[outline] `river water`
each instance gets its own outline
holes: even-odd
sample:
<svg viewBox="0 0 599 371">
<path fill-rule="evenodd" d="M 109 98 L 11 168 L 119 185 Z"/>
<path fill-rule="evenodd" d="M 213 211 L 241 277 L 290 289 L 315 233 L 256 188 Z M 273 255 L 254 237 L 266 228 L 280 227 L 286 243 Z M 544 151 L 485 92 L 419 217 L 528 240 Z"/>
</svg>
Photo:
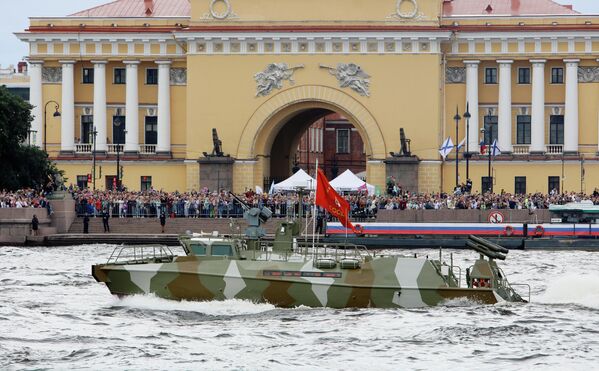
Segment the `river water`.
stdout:
<svg viewBox="0 0 599 371">
<path fill-rule="evenodd" d="M 115 246 L 97 245 L 48 248 L 0 247 L 0 369 L 248 369 L 415 369 L 532 369 L 599 369 L 599 253 L 574 251 L 568 252 L 510 251 L 507 261 L 500 264 L 511 282 L 529 282 L 532 287 L 532 303 L 485 306 L 466 301 L 454 301 L 440 307 L 412 310 L 354 309 L 341 310 L 300 308 L 279 310 L 270 305 L 238 301 L 214 302 L 173 302 L 149 296 L 137 296 L 120 300 L 111 296 L 106 288 L 91 277 L 90 264 L 104 261 Z M 464 267 L 471 264 L 476 255 L 469 251 L 454 251 L 454 259 Z M 434 254 L 439 252 L 418 250 L 419 255 Z"/>
</svg>

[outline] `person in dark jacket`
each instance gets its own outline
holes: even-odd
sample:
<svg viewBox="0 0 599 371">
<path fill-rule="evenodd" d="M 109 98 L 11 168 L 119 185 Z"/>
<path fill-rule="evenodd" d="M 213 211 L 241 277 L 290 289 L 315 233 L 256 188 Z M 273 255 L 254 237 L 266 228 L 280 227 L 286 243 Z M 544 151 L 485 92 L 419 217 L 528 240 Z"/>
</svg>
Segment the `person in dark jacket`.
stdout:
<svg viewBox="0 0 599 371">
<path fill-rule="evenodd" d="M 39 227 L 39 221 L 36 215 L 34 213 L 31 223 L 32 235 L 35 236 L 37 236 Z"/>
<path fill-rule="evenodd" d="M 164 210 L 162 210 L 160 214 L 160 221 L 161 229 L 161 233 L 164 233 L 165 231 L 166 218 L 166 214 Z"/>
<path fill-rule="evenodd" d="M 104 232 L 110 232 L 109 223 L 109 217 L 110 217 L 109 213 L 107 209 L 104 209 L 102 216 L 102 220 L 104 229 Z"/>
<path fill-rule="evenodd" d="M 84 216 L 83 221 L 83 232 L 84 234 L 88 234 L 89 232 L 89 222 L 90 220 L 88 215 L 87 212 Z"/>
</svg>

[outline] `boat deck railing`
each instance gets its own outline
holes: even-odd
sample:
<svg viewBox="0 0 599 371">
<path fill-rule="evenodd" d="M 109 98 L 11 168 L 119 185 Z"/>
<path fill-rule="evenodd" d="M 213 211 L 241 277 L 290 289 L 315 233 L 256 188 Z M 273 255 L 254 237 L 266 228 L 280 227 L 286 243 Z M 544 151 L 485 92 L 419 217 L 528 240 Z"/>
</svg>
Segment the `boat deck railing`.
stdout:
<svg viewBox="0 0 599 371">
<path fill-rule="evenodd" d="M 260 243 L 261 257 L 256 256 L 257 259 L 272 260 L 280 260 L 289 261 L 297 259 L 299 260 L 320 259 L 331 259 L 338 262 L 344 259 L 355 259 L 361 262 L 372 259 L 372 255 L 364 245 L 359 245 L 347 243 L 332 243 L 301 241 L 294 242 L 292 250 L 284 248 L 290 245 L 286 242 L 270 242 L 264 241 Z"/>
<path fill-rule="evenodd" d="M 132 264 L 155 263 L 161 263 L 172 262 L 175 256 L 167 246 L 121 246 L 115 248 L 109 258 L 106 264 Z"/>
</svg>

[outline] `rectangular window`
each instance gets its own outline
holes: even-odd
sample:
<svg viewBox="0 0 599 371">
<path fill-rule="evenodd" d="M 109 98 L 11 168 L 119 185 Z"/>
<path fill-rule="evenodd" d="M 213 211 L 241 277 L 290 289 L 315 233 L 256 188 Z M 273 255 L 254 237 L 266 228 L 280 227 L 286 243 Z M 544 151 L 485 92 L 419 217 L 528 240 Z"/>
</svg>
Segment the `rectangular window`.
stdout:
<svg viewBox="0 0 599 371">
<path fill-rule="evenodd" d="M 114 78 L 113 83 L 116 84 L 125 84 L 126 82 L 126 69 L 124 68 L 115 68 L 114 71 Z"/>
<path fill-rule="evenodd" d="M 492 187 L 492 182 L 493 178 L 491 177 L 490 177 L 485 176 L 481 177 L 481 187 L 482 193 L 486 193 L 491 191 Z"/>
<path fill-rule="evenodd" d="M 552 68 L 551 73 L 551 83 L 554 84 L 563 84 L 564 81 L 563 68 Z"/>
<path fill-rule="evenodd" d="M 92 68 L 83 68 L 82 71 L 82 83 L 85 84 L 93 84 L 94 82 L 94 69 Z"/>
<path fill-rule="evenodd" d="M 156 145 L 157 143 L 157 116 L 146 116 L 145 119 L 145 144 L 150 145 Z"/>
<path fill-rule="evenodd" d="M 550 115 L 550 144 L 564 144 L 564 115 Z"/>
<path fill-rule="evenodd" d="M 158 69 L 154 68 L 150 68 L 146 69 L 146 84 L 149 85 L 157 85 L 158 83 Z"/>
<path fill-rule="evenodd" d="M 93 115 L 82 115 L 81 118 L 81 135 L 80 142 L 84 144 L 94 143 L 93 142 Z"/>
<path fill-rule="evenodd" d="M 498 135 L 498 116 L 490 116 L 488 115 L 484 117 L 484 126 L 485 130 L 484 137 L 484 144 L 491 144 L 497 139 Z"/>
<path fill-rule="evenodd" d="M 84 189 L 88 187 L 88 176 L 86 175 L 77 175 L 77 187 L 80 189 Z"/>
<path fill-rule="evenodd" d="M 518 71 L 518 84 L 529 84 L 531 83 L 530 72 L 530 68 L 519 68 Z"/>
<path fill-rule="evenodd" d="M 531 144 L 531 115 L 517 115 L 517 144 Z"/>
<path fill-rule="evenodd" d="M 515 179 L 515 194 L 521 194 L 519 195 L 526 194 L 526 177 L 524 176 L 516 176 Z"/>
<path fill-rule="evenodd" d="M 344 154 L 349 153 L 350 149 L 349 143 L 350 137 L 350 130 L 348 129 L 337 129 L 336 132 L 336 140 L 336 152 L 340 154 Z"/>
<path fill-rule="evenodd" d="M 560 192 L 560 177 L 558 176 L 549 176 L 548 179 L 548 191 L 550 194 L 553 190 L 554 191 L 558 193 Z"/>
<path fill-rule="evenodd" d="M 113 144 L 125 144 L 125 129 L 126 125 L 125 116 L 113 116 Z"/>
<path fill-rule="evenodd" d="M 151 190 L 152 184 L 152 177 L 150 176 L 141 176 L 141 183 L 140 187 L 141 191 L 146 191 Z"/>
<path fill-rule="evenodd" d="M 485 68 L 485 84 L 497 84 L 497 68 Z"/>
</svg>

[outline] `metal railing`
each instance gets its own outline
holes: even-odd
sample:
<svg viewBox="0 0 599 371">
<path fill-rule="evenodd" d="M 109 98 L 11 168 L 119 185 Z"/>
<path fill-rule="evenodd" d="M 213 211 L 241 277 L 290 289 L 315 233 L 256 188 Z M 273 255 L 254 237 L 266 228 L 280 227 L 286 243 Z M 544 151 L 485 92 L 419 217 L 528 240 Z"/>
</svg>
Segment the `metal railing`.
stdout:
<svg viewBox="0 0 599 371">
<path fill-rule="evenodd" d="M 515 155 L 525 155 L 529 154 L 530 150 L 530 145 L 513 145 L 513 152 L 511 152 Z"/>
<path fill-rule="evenodd" d="M 546 154 L 562 154 L 563 152 L 563 145 L 555 145 L 551 144 L 553 145 L 546 145 Z"/>
<path fill-rule="evenodd" d="M 367 248 L 363 245 L 358 245 L 347 243 L 332 243 L 314 242 L 297 240 L 292 243 L 292 250 L 284 249 L 290 244 L 288 242 L 260 241 L 260 251 L 253 250 L 254 255 L 252 258 L 256 260 L 278 260 L 272 258 L 276 257 L 283 261 L 287 261 L 295 257 L 305 260 L 313 259 L 315 264 L 318 259 L 331 259 L 337 262 L 343 259 L 351 258 L 356 259 L 361 263 L 372 259 L 372 256 Z M 284 247 L 279 252 L 276 247 L 278 243 Z"/>
<path fill-rule="evenodd" d="M 108 259 L 106 264 L 139 264 L 151 262 L 156 263 L 172 262 L 175 255 L 172 252 L 168 247 L 164 246 L 125 246 L 121 247 L 116 247 Z"/>
<path fill-rule="evenodd" d="M 107 153 L 112 154 L 116 154 L 117 152 L 117 147 L 119 147 L 119 151 L 122 152 L 123 152 L 124 146 L 123 144 L 107 144 Z"/>
<path fill-rule="evenodd" d="M 75 149 L 76 153 L 91 153 L 92 151 L 92 144 L 82 143 L 75 145 Z"/>
<path fill-rule="evenodd" d="M 143 155 L 154 154 L 156 154 L 156 145 L 152 144 L 141 144 L 139 147 L 139 153 Z"/>
</svg>

